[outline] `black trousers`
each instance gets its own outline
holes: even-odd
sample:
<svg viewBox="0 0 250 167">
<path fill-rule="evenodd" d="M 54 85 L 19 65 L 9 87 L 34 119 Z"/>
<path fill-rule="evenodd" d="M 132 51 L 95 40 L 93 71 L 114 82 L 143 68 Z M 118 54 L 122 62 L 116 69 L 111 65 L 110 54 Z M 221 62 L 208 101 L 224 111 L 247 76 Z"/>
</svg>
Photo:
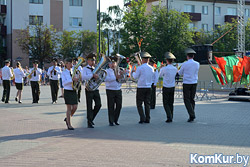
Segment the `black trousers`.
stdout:
<svg viewBox="0 0 250 167">
<path fill-rule="evenodd" d="M 81 84 L 77 93 L 78 97 L 78 100 L 80 100 L 81 96 L 81 89 L 82 91 Z"/>
<path fill-rule="evenodd" d="M 136 103 L 138 112 L 140 117 L 140 121 L 149 121 L 150 119 L 150 108 L 151 92 L 151 88 L 137 88 L 136 99 Z M 145 113 L 145 115 L 143 111 L 142 103 L 144 103 Z"/>
<path fill-rule="evenodd" d="M 122 106 L 122 91 L 120 90 L 110 90 L 106 89 L 107 101 L 108 105 L 108 109 L 109 123 L 119 122 L 118 121 L 119 117 Z"/>
<path fill-rule="evenodd" d="M 173 118 L 173 111 L 174 95 L 175 87 L 168 88 L 164 87 L 163 88 L 163 104 L 167 117 L 167 119 L 172 120 Z"/>
<path fill-rule="evenodd" d="M 183 84 L 183 88 L 184 102 L 186 108 L 188 112 L 190 118 L 195 118 L 195 111 L 194 113 L 195 105 L 195 101 L 194 99 L 195 97 L 197 84 Z"/>
<path fill-rule="evenodd" d="M 2 101 L 5 101 L 7 103 L 9 100 L 10 93 L 10 89 L 11 85 L 10 80 L 3 80 L 3 92 Z"/>
<path fill-rule="evenodd" d="M 102 105 L 101 104 L 101 100 L 99 92 L 99 90 L 92 91 L 88 91 L 85 89 L 86 98 L 87 110 L 87 117 L 88 121 L 92 121 L 94 120 Z M 94 100 L 95 104 L 94 109 L 92 108 L 93 102 Z"/>
<path fill-rule="evenodd" d="M 150 105 L 151 109 L 155 109 L 156 101 L 156 86 L 154 86 L 154 82 L 151 86 L 151 98 Z"/>
<path fill-rule="evenodd" d="M 59 86 L 59 81 L 57 80 L 51 80 L 50 78 L 50 82 L 51 92 L 52 102 L 53 102 L 57 101 Z"/>
<path fill-rule="evenodd" d="M 40 86 L 38 81 L 30 81 L 31 85 L 32 93 L 33 103 L 37 103 L 39 101 L 40 91 Z"/>
</svg>

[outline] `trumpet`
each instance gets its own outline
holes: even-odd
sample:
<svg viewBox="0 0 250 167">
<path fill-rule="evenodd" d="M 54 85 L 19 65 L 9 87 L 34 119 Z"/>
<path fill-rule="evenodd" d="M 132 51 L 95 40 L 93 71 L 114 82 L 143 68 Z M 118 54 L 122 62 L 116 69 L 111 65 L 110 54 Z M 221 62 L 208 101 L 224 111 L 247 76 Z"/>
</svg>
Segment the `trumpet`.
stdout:
<svg viewBox="0 0 250 167">
<path fill-rule="evenodd" d="M 31 73 L 29 73 L 27 77 L 30 79 L 31 79 L 32 75 L 32 74 L 38 69 L 34 68 Z"/>
<path fill-rule="evenodd" d="M 13 80 L 15 78 L 14 71 L 12 67 L 10 68 L 11 70 L 12 75 L 11 80 Z"/>
</svg>

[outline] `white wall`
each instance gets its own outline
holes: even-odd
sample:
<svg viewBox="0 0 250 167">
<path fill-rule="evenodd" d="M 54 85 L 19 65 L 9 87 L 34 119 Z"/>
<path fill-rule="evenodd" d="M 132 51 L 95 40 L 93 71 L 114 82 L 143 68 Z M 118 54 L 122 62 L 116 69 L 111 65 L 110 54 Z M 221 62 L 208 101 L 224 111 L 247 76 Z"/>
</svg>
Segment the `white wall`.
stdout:
<svg viewBox="0 0 250 167">
<path fill-rule="evenodd" d="M 12 21 L 12 25 L 13 29 L 25 29 L 29 23 L 29 0 L 12 0 L 12 8 L 13 10 L 12 15 L 13 13 Z M 8 10 L 7 12 L 9 12 Z"/>
</svg>

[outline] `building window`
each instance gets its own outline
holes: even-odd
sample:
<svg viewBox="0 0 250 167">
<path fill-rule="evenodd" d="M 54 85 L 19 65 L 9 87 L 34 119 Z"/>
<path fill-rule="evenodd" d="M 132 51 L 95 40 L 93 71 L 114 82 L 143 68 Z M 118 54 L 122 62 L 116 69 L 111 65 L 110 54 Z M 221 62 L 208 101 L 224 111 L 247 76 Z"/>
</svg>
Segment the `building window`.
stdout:
<svg viewBox="0 0 250 167">
<path fill-rule="evenodd" d="M 245 16 L 248 17 L 249 17 L 249 9 L 245 9 Z"/>
<path fill-rule="evenodd" d="M 6 0 L 0 0 L 0 4 L 2 5 L 6 5 Z"/>
<path fill-rule="evenodd" d="M 236 8 L 227 8 L 227 15 L 237 15 L 237 13 Z"/>
<path fill-rule="evenodd" d="M 82 6 L 82 0 L 69 0 L 70 7 L 71 6 Z"/>
<path fill-rule="evenodd" d="M 202 28 L 204 32 L 208 32 L 208 24 L 202 24 Z"/>
<path fill-rule="evenodd" d="M 184 12 L 195 13 L 195 6 L 193 5 L 184 5 Z"/>
<path fill-rule="evenodd" d="M 216 16 L 220 16 L 221 14 L 221 7 L 215 7 L 215 14 Z"/>
<path fill-rule="evenodd" d="M 70 26 L 75 27 L 81 27 L 82 25 L 82 18 L 78 18 L 72 17 L 70 19 Z"/>
<path fill-rule="evenodd" d="M 202 6 L 202 14 L 204 15 L 208 15 L 208 6 Z"/>
<path fill-rule="evenodd" d="M 29 0 L 29 3 L 39 4 L 43 4 L 43 0 Z"/>
<path fill-rule="evenodd" d="M 42 24 L 43 22 L 43 16 L 29 16 L 29 25 L 36 25 L 38 22 L 38 24 Z"/>
<path fill-rule="evenodd" d="M 195 28 L 195 24 L 193 23 L 189 23 L 189 25 L 188 25 L 190 29 L 194 29 Z"/>
</svg>

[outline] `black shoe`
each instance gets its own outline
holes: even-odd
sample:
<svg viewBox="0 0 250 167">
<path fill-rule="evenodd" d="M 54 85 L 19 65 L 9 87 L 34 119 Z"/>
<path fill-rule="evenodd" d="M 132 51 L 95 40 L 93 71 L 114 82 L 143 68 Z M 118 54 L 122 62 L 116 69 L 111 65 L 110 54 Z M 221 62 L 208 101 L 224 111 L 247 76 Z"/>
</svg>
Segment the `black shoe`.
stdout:
<svg viewBox="0 0 250 167">
<path fill-rule="evenodd" d="M 151 121 L 148 120 L 144 121 L 144 123 L 151 123 L 149 122 Z"/>
<path fill-rule="evenodd" d="M 10 102 L 6 101 L 5 100 L 5 104 L 8 104 Z"/>
<path fill-rule="evenodd" d="M 114 124 L 113 123 L 109 123 L 109 126 L 114 126 Z"/>
<path fill-rule="evenodd" d="M 81 101 L 79 98 L 78 100 L 79 104 Z"/>
<path fill-rule="evenodd" d="M 17 97 L 16 96 L 15 101 L 18 101 Z"/>
<path fill-rule="evenodd" d="M 144 121 L 140 121 L 137 123 L 142 124 L 144 123 Z"/>
<path fill-rule="evenodd" d="M 74 130 L 73 126 L 72 128 L 68 126 L 68 130 Z"/>
<path fill-rule="evenodd" d="M 17 102 L 20 104 L 22 104 L 22 101 Z"/>
<path fill-rule="evenodd" d="M 195 118 L 190 118 L 186 121 L 189 122 L 193 122 Z"/>
<path fill-rule="evenodd" d="M 168 119 L 164 122 L 169 123 L 173 122 L 172 121 L 171 119 Z"/>
<path fill-rule="evenodd" d="M 115 125 L 121 125 L 117 122 L 115 122 Z"/>
<path fill-rule="evenodd" d="M 91 124 L 88 124 L 88 128 L 93 128 L 95 127 Z"/>
<path fill-rule="evenodd" d="M 1 101 L 4 102 L 6 100 L 2 99 Z"/>
</svg>

